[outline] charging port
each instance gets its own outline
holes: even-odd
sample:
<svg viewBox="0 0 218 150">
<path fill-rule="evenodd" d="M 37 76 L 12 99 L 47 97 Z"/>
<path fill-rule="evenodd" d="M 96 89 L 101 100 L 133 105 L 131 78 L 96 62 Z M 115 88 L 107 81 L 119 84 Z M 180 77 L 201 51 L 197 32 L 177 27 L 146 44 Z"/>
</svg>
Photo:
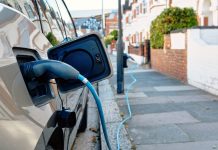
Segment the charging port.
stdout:
<svg viewBox="0 0 218 150">
<path fill-rule="evenodd" d="M 27 87 L 29 93 L 35 106 L 39 106 L 38 107 L 46 104 L 51 100 L 55 97 L 54 96 L 51 89 L 51 85 L 50 85 L 48 80 L 40 79 L 28 79 L 24 78 L 25 83 Z M 16 56 L 17 60 L 17 62 L 19 65 L 20 66 L 21 64 L 33 61 L 39 60 L 41 59 L 39 55 L 38 55 L 36 51 L 32 50 L 20 49 L 14 49 L 14 52 Z"/>
</svg>

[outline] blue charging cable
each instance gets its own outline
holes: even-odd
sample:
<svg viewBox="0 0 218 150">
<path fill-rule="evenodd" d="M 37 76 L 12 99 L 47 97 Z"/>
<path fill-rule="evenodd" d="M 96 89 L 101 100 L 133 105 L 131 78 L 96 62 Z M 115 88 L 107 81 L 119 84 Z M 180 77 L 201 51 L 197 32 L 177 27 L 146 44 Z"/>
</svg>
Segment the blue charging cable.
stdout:
<svg viewBox="0 0 218 150">
<path fill-rule="evenodd" d="M 128 94 L 130 89 L 133 85 L 134 84 L 138 81 L 137 80 L 134 76 L 133 74 L 130 74 L 131 79 L 133 80 L 127 87 L 125 94 L 125 100 L 128 108 L 129 116 L 126 117 L 119 125 L 117 129 L 117 133 L 116 137 L 117 143 L 117 150 L 120 150 L 120 132 L 124 124 L 124 123 L 130 119 L 131 119 L 132 115 L 131 108 L 130 106 Z M 135 68 L 138 68 L 138 66 L 137 64 Z"/>
<path fill-rule="evenodd" d="M 85 77 L 80 74 L 79 73 L 78 79 L 81 81 L 88 87 L 94 98 L 97 106 L 100 118 L 103 131 L 105 139 L 106 142 L 109 150 L 112 150 L 111 147 L 108 136 L 107 131 L 106 125 L 105 123 L 104 114 L 102 108 L 101 102 L 98 95 L 96 91 L 92 85 Z"/>
</svg>

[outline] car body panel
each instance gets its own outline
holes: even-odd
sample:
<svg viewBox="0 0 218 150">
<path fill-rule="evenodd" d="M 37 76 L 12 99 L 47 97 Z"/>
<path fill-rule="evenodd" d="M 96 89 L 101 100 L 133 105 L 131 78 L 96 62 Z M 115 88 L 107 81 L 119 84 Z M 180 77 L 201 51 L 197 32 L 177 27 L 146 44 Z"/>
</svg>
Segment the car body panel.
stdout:
<svg viewBox="0 0 218 150">
<path fill-rule="evenodd" d="M 47 50 L 52 46 L 46 38 L 29 19 L 19 12 L 14 9 L 0 3 L 0 136 L 0 149 L 20 149 L 24 150 L 39 149 L 45 149 L 47 143 L 53 132 L 56 127 L 55 120 L 55 112 L 60 106 L 54 98 L 51 102 L 43 106 L 39 107 L 34 106 L 31 98 L 26 87 L 25 83 L 19 68 L 16 57 L 13 51 L 14 48 L 18 48 L 36 50 L 42 59 L 47 59 Z M 68 101 L 64 101 L 64 104 L 68 103 L 68 105 L 71 110 L 78 109 L 77 115 L 78 120 L 81 119 L 82 114 L 78 114 L 80 112 L 84 109 L 86 101 L 78 99 L 87 99 L 87 89 L 81 89 L 73 93 L 66 94 L 65 97 Z M 76 137 L 76 131 L 73 133 L 71 139 Z M 79 122 L 77 122 L 75 129 L 79 128 Z M 81 98 L 82 91 L 85 90 L 82 97 Z M 65 132 L 71 133 L 71 129 Z M 79 101 L 75 101 L 76 98 Z M 77 108 L 79 106 L 82 108 Z"/>
</svg>

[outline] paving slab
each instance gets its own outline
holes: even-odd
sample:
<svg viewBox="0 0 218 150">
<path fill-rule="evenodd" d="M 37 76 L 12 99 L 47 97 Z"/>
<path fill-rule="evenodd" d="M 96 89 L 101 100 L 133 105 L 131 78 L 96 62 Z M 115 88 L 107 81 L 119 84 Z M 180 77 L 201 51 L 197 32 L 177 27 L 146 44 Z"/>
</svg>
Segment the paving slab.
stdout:
<svg viewBox="0 0 218 150">
<path fill-rule="evenodd" d="M 205 142 L 199 141 L 201 142 L 191 142 L 179 143 L 165 144 L 161 144 L 145 145 L 137 145 L 137 150 L 214 150 L 218 149 L 218 141 L 203 141 Z"/>
<path fill-rule="evenodd" d="M 128 97 L 131 98 L 144 98 L 148 96 L 142 92 L 137 92 L 135 93 L 128 93 Z M 114 96 L 118 99 L 123 99 L 127 96 L 124 94 L 121 94 Z"/>
<path fill-rule="evenodd" d="M 177 126 L 172 124 L 170 125 L 153 126 L 143 127 L 131 127 L 129 128 L 129 132 L 130 136 L 134 139 L 134 144 L 139 145 L 154 144 L 173 143 L 186 142 L 190 141 L 190 139 L 188 135 L 181 129 Z"/>
<path fill-rule="evenodd" d="M 139 105 L 152 104 L 161 104 L 174 102 L 168 97 L 147 97 L 145 98 L 129 98 L 129 101 L 131 106 L 135 105 Z M 126 103 L 125 99 L 117 99 L 117 102 L 119 106 L 125 106 L 126 104 Z"/>
<path fill-rule="evenodd" d="M 138 88 L 134 86 L 135 87 L 131 87 L 128 89 L 132 91 L 130 92 L 144 92 L 157 91 L 152 87 L 148 87 Z M 117 89 L 117 85 L 114 85 L 113 88 L 116 89 Z M 123 87 L 126 88 L 124 90 L 126 91 L 127 90 L 127 86 Z"/>
<path fill-rule="evenodd" d="M 174 104 L 174 107 L 179 109 L 188 111 L 191 115 L 197 119 L 202 122 L 218 122 L 218 101 L 207 101 L 203 102 L 194 102 L 186 103 Z"/>
<path fill-rule="evenodd" d="M 194 95 L 188 96 L 190 95 L 178 96 L 179 95 L 175 96 L 168 96 L 171 101 L 172 99 L 172 102 L 178 103 L 182 103 L 197 102 L 205 102 L 218 101 L 218 97 L 216 97 L 211 95 L 205 94 L 207 95 Z"/>
<path fill-rule="evenodd" d="M 213 122 L 211 123 L 202 123 L 188 124 L 178 125 L 183 131 L 187 133 L 190 138 L 194 141 L 205 141 L 210 140 L 208 141 L 218 140 L 218 122 Z"/>
<path fill-rule="evenodd" d="M 169 78 L 170 77 L 164 76 L 156 72 L 143 72 L 141 73 L 136 73 L 133 75 L 137 78 L 137 82 L 134 84 L 134 88 L 142 88 L 146 87 L 161 86 L 177 86 L 181 85 L 181 82 L 177 80 Z M 126 85 L 132 81 L 132 80 L 129 74 L 125 74 L 124 72 L 125 84 Z M 116 80 L 117 82 L 116 76 L 113 76 L 110 80 L 111 85 L 116 85 Z"/>
<path fill-rule="evenodd" d="M 214 101 L 218 101 L 218 98 L 216 97 L 212 97 L 207 95 L 203 95 L 199 96 L 200 95 L 195 95 L 193 96 L 158 96 L 154 97 L 138 98 L 129 98 L 129 101 L 131 105 L 137 105 L 154 104 L 160 104 L 177 103 L 181 103 L 198 102 L 205 102 Z M 121 106 L 126 105 L 126 103 L 124 99 L 118 99 L 118 104 Z"/>
<path fill-rule="evenodd" d="M 158 91 L 180 91 L 193 90 L 197 90 L 199 89 L 192 86 L 186 85 L 181 85 L 179 86 L 155 86 L 154 89 L 156 89 Z"/>
<path fill-rule="evenodd" d="M 193 123 L 195 123 L 200 122 L 188 113 L 189 112 L 184 111 L 180 111 L 178 112 L 174 112 L 158 113 L 148 114 L 138 115 L 134 115 L 130 121 L 128 122 L 129 126 L 134 127 L 143 127 L 155 125 L 175 124 Z"/>
<path fill-rule="evenodd" d="M 140 73 L 143 72 L 155 72 L 155 70 L 151 69 L 147 70 L 143 69 L 136 69 L 138 70 L 133 69 L 131 70 L 129 70 L 125 71 L 125 74 Z M 114 71 L 114 75 L 115 75 L 118 73 Z"/>
<path fill-rule="evenodd" d="M 132 113 L 134 115 L 144 114 L 157 113 L 171 112 L 180 111 L 184 111 L 184 109 L 179 107 L 180 106 L 177 106 L 173 103 L 170 103 L 166 104 L 149 104 L 141 105 L 143 104 L 137 105 L 131 105 Z M 124 113 L 124 114 L 128 114 L 128 110 L 126 105 L 122 105 L 124 106 L 118 106 L 120 107 L 120 111 Z"/>
<path fill-rule="evenodd" d="M 204 91 L 197 89 L 199 90 L 195 90 L 181 91 L 161 91 L 147 92 L 143 92 L 149 97 L 164 96 L 185 96 L 189 95 L 187 96 L 203 95 L 207 95 L 208 93 Z"/>
</svg>

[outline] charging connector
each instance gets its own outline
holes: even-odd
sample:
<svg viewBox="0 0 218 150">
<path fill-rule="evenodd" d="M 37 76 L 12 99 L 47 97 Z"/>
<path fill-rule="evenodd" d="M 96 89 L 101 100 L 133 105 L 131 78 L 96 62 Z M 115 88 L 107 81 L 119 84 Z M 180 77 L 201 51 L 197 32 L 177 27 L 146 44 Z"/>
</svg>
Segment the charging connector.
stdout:
<svg viewBox="0 0 218 150">
<path fill-rule="evenodd" d="M 59 61 L 51 60 L 40 60 L 38 61 L 33 61 L 25 63 L 20 65 L 21 71 L 24 77 L 28 79 L 37 78 L 44 76 L 48 79 L 50 79 L 61 78 L 66 80 L 73 79 L 78 79 L 79 73 L 76 69 L 69 65 L 65 63 Z"/>
</svg>

